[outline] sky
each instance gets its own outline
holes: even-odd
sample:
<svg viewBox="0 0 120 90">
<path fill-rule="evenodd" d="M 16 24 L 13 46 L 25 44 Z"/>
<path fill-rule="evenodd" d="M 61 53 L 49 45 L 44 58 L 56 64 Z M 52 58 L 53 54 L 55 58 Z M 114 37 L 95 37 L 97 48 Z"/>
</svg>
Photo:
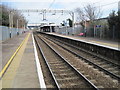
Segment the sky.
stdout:
<svg viewBox="0 0 120 90">
<path fill-rule="evenodd" d="M 19 9 L 40 9 L 38 10 L 43 9 L 57 9 L 55 10 L 59 9 L 68 10 L 75 11 L 75 8 L 79 7 L 82 8 L 86 6 L 88 4 L 92 4 L 96 7 L 101 7 L 101 9 L 103 13 L 102 17 L 107 17 L 112 10 L 118 11 L 118 3 L 120 0 L 103 0 L 105 1 L 101 0 L 1 0 L 2 4 L 4 4 L 12 8 Z M 72 18 L 70 14 L 68 13 L 63 13 L 63 15 L 60 14 L 62 13 L 56 13 L 56 15 L 52 15 L 52 13 L 47 13 L 46 16 L 47 21 L 44 21 L 47 22 L 53 22 L 57 24 L 61 23 L 64 19 L 65 20 L 69 18 Z M 36 13 L 23 13 L 23 14 L 26 18 L 28 21 L 28 23 L 37 23 L 44 22 L 43 20 L 42 22 L 42 17 L 44 16 L 38 12 Z M 75 22 L 76 20 L 76 12 L 75 14 Z"/>
</svg>

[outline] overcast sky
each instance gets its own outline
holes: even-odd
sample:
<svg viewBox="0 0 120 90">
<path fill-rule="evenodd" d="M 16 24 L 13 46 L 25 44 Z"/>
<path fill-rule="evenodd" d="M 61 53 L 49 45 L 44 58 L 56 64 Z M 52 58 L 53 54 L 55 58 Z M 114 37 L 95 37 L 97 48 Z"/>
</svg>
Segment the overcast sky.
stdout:
<svg viewBox="0 0 120 90">
<path fill-rule="evenodd" d="M 118 7 L 118 1 L 120 1 L 120 0 L 1 0 L 3 4 L 5 4 L 10 7 L 12 8 L 19 9 L 49 9 L 47 8 L 52 9 L 61 9 L 70 10 L 74 11 L 75 8 L 80 7 L 82 8 L 89 3 L 94 4 L 94 6 L 98 7 L 100 6 L 103 12 L 103 16 L 101 17 L 107 17 L 112 10 L 115 10 L 117 13 Z M 64 20 L 68 18 L 70 18 L 72 17 L 68 14 L 62 14 L 64 15 L 58 14 L 54 15 L 54 16 L 50 14 L 47 14 L 46 18 L 48 21 L 49 22 L 54 22 L 58 24 Z M 30 23 L 38 23 L 42 22 L 42 15 L 38 13 L 29 13 L 29 16 L 28 13 L 24 13 L 24 14 L 26 18 L 29 22 Z"/>
</svg>

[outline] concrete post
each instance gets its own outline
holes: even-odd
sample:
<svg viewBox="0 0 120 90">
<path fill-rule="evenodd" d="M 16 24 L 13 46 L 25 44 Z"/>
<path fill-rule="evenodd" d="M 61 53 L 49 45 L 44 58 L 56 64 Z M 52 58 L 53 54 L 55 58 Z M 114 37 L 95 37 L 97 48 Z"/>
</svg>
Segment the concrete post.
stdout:
<svg viewBox="0 0 120 90">
<path fill-rule="evenodd" d="M 52 26 L 50 26 L 50 33 L 52 33 Z"/>
<path fill-rule="evenodd" d="M 74 12 L 72 12 L 72 20 L 73 32 L 73 36 L 75 34 L 74 31 Z"/>
<path fill-rule="evenodd" d="M 94 26 L 94 36 L 95 38 L 95 34 L 96 26 Z"/>
<path fill-rule="evenodd" d="M 19 34 L 18 31 L 18 29 L 19 19 L 17 19 L 17 36 Z"/>
<path fill-rule="evenodd" d="M 115 37 L 115 25 L 113 25 L 113 40 Z"/>
</svg>

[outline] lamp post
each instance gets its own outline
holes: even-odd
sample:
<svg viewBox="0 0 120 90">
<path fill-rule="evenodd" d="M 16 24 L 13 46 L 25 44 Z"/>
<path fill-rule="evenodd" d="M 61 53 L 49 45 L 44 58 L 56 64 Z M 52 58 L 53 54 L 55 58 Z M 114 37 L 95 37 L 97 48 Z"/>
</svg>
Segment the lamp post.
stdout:
<svg viewBox="0 0 120 90">
<path fill-rule="evenodd" d="M 17 35 L 19 35 L 19 34 L 18 30 L 20 25 L 19 26 L 19 21 L 21 21 L 21 26 L 23 29 L 23 33 L 25 29 L 25 25 L 23 25 L 23 20 L 25 19 L 21 18 L 18 18 L 17 21 Z"/>
<path fill-rule="evenodd" d="M 86 26 L 86 21 L 84 17 L 86 15 L 82 15 L 84 19 L 84 33 L 86 38 L 87 27 Z"/>
<path fill-rule="evenodd" d="M 11 37 L 11 32 L 12 34 L 11 28 L 13 28 L 13 12 L 11 10 L 9 13 L 9 22 L 10 34 L 10 39 Z"/>
<path fill-rule="evenodd" d="M 84 30 L 85 34 L 85 38 L 87 33 L 86 21 L 85 19 L 85 32 Z"/>
<path fill-rule="evenodd" d="M 19 23 L 18 25 L 19 19 L 17 19 L 17 35 L 19 35 L 18 31 L 18 27 Z"/>
<path fill-rule="evenodd" d="M 19 20 L 20 20 L 22 19 L 17 19 L 17 35 L 19 35 L 18 28 L 19 30 Z"/>
</svg>

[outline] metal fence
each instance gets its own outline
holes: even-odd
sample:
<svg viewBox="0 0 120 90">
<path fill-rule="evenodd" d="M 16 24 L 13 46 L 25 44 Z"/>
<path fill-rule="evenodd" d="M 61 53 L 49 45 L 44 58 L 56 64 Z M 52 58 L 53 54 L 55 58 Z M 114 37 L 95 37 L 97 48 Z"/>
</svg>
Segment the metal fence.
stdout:
<svg viewBox="0 0 120 90">
<path fill-rule="evenodd" d="M 74 31 L 72 27 L 60 27 L 62 28 L 58 27 L 55 27 L 55 32 L 60 34 L 69 35 L 75 34 L 76 35 L 82 32 L 82 27 L 80 26 L 76 26 L 78 27 L 74 27 Z"/>
<path fill-rule="evenodd" d="M 28 29 L 23 29 L 11 28 L 4 26 L 0 26 L 0 42 L 4 41 L 15 36 L 19 34 L 21 34 L 26 31 L 28 31 Z"/>
<path fill-rule="evenodd" d="M 115 29 L 116 27 L 112 29 L 114 30 L 110 30 L 108 26 L 106 24 L 104 25 L 100 26 L 102 27 L 95 27 L 94 29 L 94 26 L 90 26 L 86 28 L 86 30 L 81 26 L 78 26 L 74 27 L 74 31 L 72 27 L 55 27 L 55 32 L 60 34 L 69 35 L 73 35 L 71 34 L 77 35 L 81 33 L 85 33 L 86 31 L 86 36 L 85 34 L 84 36 L 97 38 L 111 40 L 111 39 L 114 40 L 119 40 L 120 37 L 120 30 Z M 118 30 L 119 32 L 117 32 Z"/>
</svg>

